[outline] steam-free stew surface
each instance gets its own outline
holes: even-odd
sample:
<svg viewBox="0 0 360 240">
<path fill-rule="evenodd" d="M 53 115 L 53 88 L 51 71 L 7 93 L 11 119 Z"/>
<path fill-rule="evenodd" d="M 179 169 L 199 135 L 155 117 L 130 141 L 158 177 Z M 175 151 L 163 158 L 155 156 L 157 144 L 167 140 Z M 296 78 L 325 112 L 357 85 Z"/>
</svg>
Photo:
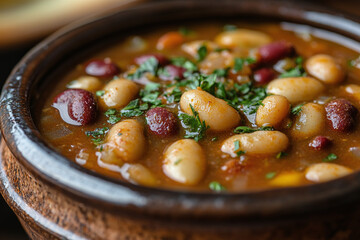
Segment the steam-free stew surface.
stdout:
<svg viewBox="0 0 360 240">
<path fill-rule="evenodd" d="M 360 128 L 357 110 L 360 106 L 360 68 L 359 53 L 331 41 L 317 38 L 307 33 L 285 30 L 281 24 L 239 24 L 233 25 L 203 24 L 185 27 L 170 27 L 128 37 L 81 62 L 57 81 L 44 102 L 38 104 L 38 127 L 48 142 L 63 155 L 86 168 L 108 176 L 137 184 L 174 189 L 210 191 L 244 191 L 277 187 L 296 186 L 326 181 L 348 174 L 360 168 Z"/>
</svg>

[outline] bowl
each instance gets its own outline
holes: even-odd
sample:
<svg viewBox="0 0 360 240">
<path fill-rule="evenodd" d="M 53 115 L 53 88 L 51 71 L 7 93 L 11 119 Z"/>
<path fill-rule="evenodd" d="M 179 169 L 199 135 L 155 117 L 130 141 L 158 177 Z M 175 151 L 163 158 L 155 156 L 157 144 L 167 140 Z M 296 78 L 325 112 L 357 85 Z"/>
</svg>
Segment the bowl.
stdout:
<svg viewBox="0 0 360 240">
<path fill-rule="evenodd" d="M 173 191 L 140 186 L 105 177 L 85 169 L 60 155 L 45 142 L 34 124 L 32 107 L 44 89 L 45 83 L 49 84 L 53 77 L 78 59 L 117 39 L 113 36 L 125 36 L 130 32 L 170 23 L 177 24 L 183 21 L 195 21 L 244 19 L 250 21 L 283 21 L 310 26 L 310 30 L 359 49 L 360 35 L 360 24 L 350 19 L 320 7 L 296 2 L 272 1 L 231 1 L 227 0 L 189 1 L 175 1 L 150 2 L 66 27 L 47 38 L 28 53 L 15 68 L 4 86 L 1 97 L 0 114 L 1 129 L 3 136 L 1 143 L 0 180 L 1 194 L 16 214 L 31 239 L 204 239 L 208 240 L 217 239 L 360 239 L 360 172 L 339 179 L 324 183 L 298 187 L 238 193 L 204 193 Z"/>
</svg>

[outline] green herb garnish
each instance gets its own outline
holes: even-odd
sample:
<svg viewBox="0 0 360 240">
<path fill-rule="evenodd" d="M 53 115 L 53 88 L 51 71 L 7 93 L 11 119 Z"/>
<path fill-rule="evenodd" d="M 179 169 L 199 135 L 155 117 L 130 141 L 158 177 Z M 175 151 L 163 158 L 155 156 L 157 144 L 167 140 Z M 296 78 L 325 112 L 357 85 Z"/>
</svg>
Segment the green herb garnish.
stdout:
<svg viewBox="0 0 360 240">
<path fill-rule="evenodd" d="M 104 90 L 98 90 L 100 91 L 96 91 L 96 96 L 100 97 L 104 96 L 105 92 Z"/>
<path fill-rule="evenodd" d="M 107 122 L 111 124 L 114 124 L 120 121 L 121 119 L 121 117 L 119 113 L 114 109 L 109 109 L 104 113 L 108 118 Z"/>
<path fill-rule="evenodd" d="M 95 130 L 91 131 L 87 131 L 84 133 L 88 136 L 94 137 L 90 140 L 96 145 L 99 145 L 103 143 L 103 138 L 105 134 L 109 131 L 109 128 L 107 127 L 103 127 L 105 128 L 96 128 Z"/>
<path fill-rule="evenodd" d="M 194 109 L 192 105 L 190 103 L 190 107 L 193 114 L 193 116 L 188 115 L 182 112 L 179 116 L 179 120 L 180 119 L 182 124 L 185 129 L 185 138 L 192 138 L 196 141 L 198 141 L 205 137 L 205 132 L 210 127 L 206 125 L 205 121 L 200 120 L 198 112 Z"/>
<path fill-rule="evenodd" d="M 305 104 L 302 104 L 298 105 L 292 108 L 291 111 L 291 113 L 294 115 L 298 115 L 302 110 L 302 106 Z"/>
<path fill-rule="evenodd" d="M 245 63 L 246 64 L 252 64 L 256 62 L 257 61 L 253 58 L 235 58 L 234 66 L 234 70 L 237 72 L 242 70 Z"/>
<path fill-rule="evenodd" d="M 332 153 L 330 154 L 321 161 L 326 162 L 330 162 L 336 160 L 338 158 L 336 154 Z"/>
<path fill-rule="evenodd" d="M 265 177 L 267 179 L 271 179 L 275 177 L 277 173 L 275 172 L 270 172 L 266 174 Z"/>
<path fill-rule="evenodd" d="M 213 181 L 211 182 L 210 182 L 209 186 L 210 190 L 217 192 L 226 191 L 226 188 L 218 182 L 217 181 Z"/>
<path fill-rule="evenodd" d="M 237 30 L 237 26 L 235 25 L 230 24 L 226 24 L 225 26 L 224 24 L 223 30 L 226 31 L 232 31 Z"/>
<path fill-rule="evenodd" d="M 140 65 L 138 69 L 133 73 L 132 74 L 128 74 L 127 78 L 132 79 L 137 79 L 141 78 L 144 73 L 148 72 L 155 76 L 157 76 L 158 66 L 158 60 L 154 57 L 150 57 Z"/>
<path fill-rule="evenodd" d="M 174 163 L 174 165 L 178 165 L 182 160 L 183 159 L 177 159 Z"/>
<path fill-rule="evenodd" d="M 273 131 L 274 129 L 275 128 L 269 126 L 263 127 L 261 127 L 257 129 L 252 128 L 245 126 L 240 126 L 234 129 L 234 133 L 240 134 L 243 133 L 251 133 L 257 131 Z"/>
<path fill-rule="evenodd" d="M 202 45 L 202 47 L 201 45 L 197 51 L 197 61 L 200 62 L 204 60 L 208 52 L 207 47 L 204 45 Z"/>
<path fill-rule="evenodd" d="M 213 142 L 218 140 L 218 137 L 214 137 L 210 140 Z"/>
<path fill-rule="evenodd" d="M 213 72 L 213 74 L 215 74 L 219 77 L 227 77 L 228 75 L 228 71 L 229 73 L 230 68 L 226 68 L 224 69 L 215 69 Z"/>
<path fill-rule="evenodd" d="M 133 100 L 125 107 L 120 111 L 121 115 L 121 116 L 126 117 L 130 117 L 139 116 L 143 114 L 144 113 L 143 111 L 139 109 L 140 105 L 139 102 L 141 101 L 138 99 L 134 99 L 136 100 Z"/>
<path fill-rule="evenodd" d="M 276 156 L 277 160 L 278 159 L 282 158 L 288 155 L 287 154 L 286 152 L 279 152 Z"/>
</svg>

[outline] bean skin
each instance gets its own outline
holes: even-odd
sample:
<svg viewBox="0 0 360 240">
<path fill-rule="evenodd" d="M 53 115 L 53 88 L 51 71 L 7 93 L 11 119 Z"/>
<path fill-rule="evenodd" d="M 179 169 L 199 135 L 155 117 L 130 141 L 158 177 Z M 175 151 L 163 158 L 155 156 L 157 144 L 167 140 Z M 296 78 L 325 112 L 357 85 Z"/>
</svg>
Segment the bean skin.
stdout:
<svg viewBox="0 0 360 240">
<path fill-rule="evenodd" d="M 288 116 L 290 108 L 290 104 L 289 102 L 285 97 L 276 95 L 272 95 L 267 97 L 262 101 L 263 106 L 262 104 L 258 109 L 256 115 L 256 124 L 259 126 L 271 126 L 276 127 L 280 125 L 284 119 Z"/>
<path fill-rule="evenodd" d="M 150 132 L 151 132 L 156 135 L 166 137 L 164 136 L 169 136 L 174 134 L 177 132 L 178 128 L 176 117 L 171 112 L 164 108 L 160 107 L 156 107 L 147 111 L 146 116 L 147 123 L 149 127 Z"/>
<path fill-rule="evenodd" d="M 235 148 L 235 142 L 238 141 L 239 143 L 239 149 L 237 150 L 245 151 L 246 154 L 253 155 L 266 155 L 275 154 L 285 150 L 288 146 L 289 140 L 287 136 L 281 132 L 277 131 L 257 131 L 257 132 L 242 134 L 235 135 L 225 140 L 221 148 L 222 152 L 229 154 L 233 157 L 237 156 Z"/>
<path fill-rule="evenodd" d="M 267 92 L 271 94 L 278 95 L 282 95 L 288 99 L 291 104 L 295 103 L 312 100 L 322 93 L 324 91 L 324 87 L 322 83 L 315 79 L 310 77 L 292 77 L 290 78 L 284 78 L 276 79 L 270 82 L 267 87 Z"/>
<path fill-rule="evenodd" d="M 305 63 L 305 67 L 307 72 L 311 75 L 327 84 L 336 84 L 342 82 L 345 78 L 345 74 L 343 70 L 339 64 L 337 64 L 334 58 L 328 55 L 324 54 L 319 54 L 309 58 Z"/>
<path fill-rule="evenodd" d="M 268 83 L 275 78 L 275 72 L 270 68 L 262 68 L 260 69 L 255 71 L 253 77 L 255 82 L 261 85 L 267 84 Z"/>
<path fill-rule="evenodd" d="M 132 81 L 125 79 L 116 79 L 111 81 L 105 85 L 104 90 L 105 91 L 104 95 L 100 97 L 100 102 L 101 106 L 105 109 L 114 108 L 121 108 L 126 106 L 129 102 L 135 98 L 139 91 L 139 88 L 137 84 Z"/>
<path fill-rule="evenodd" d="M 274 42 L 263 46 L 259 48 L 259 53 L 261 61 L 264 64 L 271 64 L 276 62 L 281 59 L 291 55 L 295 52 L 293 45 L 285 41 L 277 41 L 279 42 Z"/>
<path fill-rule="evenodd" d="M 127 119 L 129 120 L 124 120 L 112 126 L 106 136 L 106 142 L 109 147 L 113 149 L 114 153 L 124 162 L 133 162 L 138 159 L 144 154 L 146 147 L 146 142 L 145 137 L 143 131 L 143 127 L 141 123 L 136 120 L 132 119 Z"/>
<path fill-rule="evenodd" d="M 334 130 L 342 132 L 347 132 L 351 130 L 354 126 L 355 125 L 356 117 L 358 111 L 348 100 L 344 99 L 335 99 L 326 104 L 325 111 L 326 109 L 326 116 L 330 125 Z"/>
<path fill-rule="evenodd" d="M 164 154 L 163 169 L 164 173 L 170 178 L 175 181 L 187 185 L 194 185 L 200 182 L 200 180 L 204 177 L 206 169 L 206 160 L 205 155 L 200 145 L 195 141 L 191 139 L 183 139 L 175 142 L 169 146 L 166 150 Z"/>
<path fill-rule="evenodd" d="M 298 116 L 296 116 L 291 133 L 293 137 L 298 138 L 308 138 L 320 133 L 324 128 L 325 126 L 325 113 L 324 108 L 322 105 L 313 103 L 307 103 L 301 107 L 301 111 Z"/>
<path fill-rule="evenodd" d="M 106 58 L 104 59 L 94 59 L 88 62 L 85 66 L 85 72 L 90 75 L 92 76 L 104 78 L 109 78 L 114 76 L 119 73 L 120 70 L 117 65 L 114 64 L 110 59 Z"/>
<path fill-rule="evenodd" d="M 323 182 L 335 179 L 349 174 L 353 172 L 353 170 L 349 168 L 337 164 L 331 163 L 318 163 L 312 165 L 306 169 L 306 173 L 305 175 L 307 180 L 314 182 Z"/>
<path fill-rule="evenodd" d="M 97 105 L 94 96 L 89 92 L 85 90 L 81 89 L 68 89 L 57 95 L 54 100 L 52 106 L 58 110 L 62 119 L 69 124 L 74 125 L 86 125 L 91 123 L 95 121 L 97 114 Z"/>
<path fill-rule="evenodd" d="M 251 48 L 258 47 L 265 44 L 270 43 L 271 39 L 268 35 L 262 32 L 246 29 L 238 29 L 234 31 L 229 31 L 223 32 L 216 36 L 215 41 L 216 43 L 222 47 L 227 48 L 241 47 L 246 48 Z"/>
<path fill-rule="evenodd" d="M 309 147 L 317 151 L 322 150 L 326 148 L 331 144 L 331 140 L 329 138 L 322 136 L 317 136 L 309 143 Z"/>
<path fill-rule="evenodd" d="M 183 94 L 180 100 L 180 104 L 182 111 L 190 115 L 193 115 L 190 105 L 191 104 L 195 110 L 199 113 L 200 120 L 205 122 L 209 127 L 211 131 L 224 131 L 237 126 L 241 120 L 238 112 L 224 101 L 224 100 L 217 98 L 210 94 L 200 89 L 196 89 L 187 91 Z"/>
</svg>

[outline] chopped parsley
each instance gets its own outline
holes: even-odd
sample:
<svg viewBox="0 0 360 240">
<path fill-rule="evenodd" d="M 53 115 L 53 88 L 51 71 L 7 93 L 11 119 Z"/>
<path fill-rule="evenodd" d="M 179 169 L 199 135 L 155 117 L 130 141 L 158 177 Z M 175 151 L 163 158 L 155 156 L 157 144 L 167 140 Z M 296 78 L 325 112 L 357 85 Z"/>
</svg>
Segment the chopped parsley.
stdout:
<svg viewBox="0 0 360 240">
<path fill-rule="evenodd" d="M 298 105 L 292 108 L 291 111 L 291 113 L 294 115 L 298 115 L 302 110 L 302 106 L 305 104 L 302 104 Z"/>
<path fill-rule="evenodd" d="M 91 141 L 96 145 L 99 145 L 103 143 L 103 138 L 105 134 L 109 131 L 109 128 L 107 127 L 103 127 L 105 128 L 96 128 L 95 130 L 91 131 L 86 131 L 85 134 L 92 137 Z"/>
<path fill-rule="evenodd" d="M 200 120 L 198 112 L 194 109 L 192 105 L 190 103 L 190 107 L 193 114 L 193 116 L 188 115 L 182 112 L 179 116 L 179 120 L 180 119 L 182 124 L 185 129 L 185 138 L 192 138 L 196 141 L 198 141 L 204 138 L 205 136 L 205 132 L 210 127 L 206 125 L 205 121 Z"/>
<path fill-rule="evenodd" d="M 142 97 L 141 99 L 143 102 L 151 104 L 155 106 L 160 106 L 162 103 L 160 99 L 158 98 L 160 94 L 159 89 L 160 91 L 160 84 L 158 83 L 148 83 L 145 87 L 145 88 L 140 91 L 140 96 Z"/>
<path fill-rule="evenodd" d="M 237 72 L 242 70 L 244 65 L 247 64 L 252 64 L 256 62 L 257 61 L 253 58 L 249 58 L 251 57 L 247 58 L 235 58 L 234 66 L 234 70 Z"/>
<path fill-rule="evenodd" d="M 145 110 L 149 109 L 147 103 L 145 106 L 144 104 L 140 105 L 140 100 L 138 99 L 134 99 L 136 100 L 133 100 L 125 107 L 120 111 L 121 115 L 121 116 L 126 117 L 130 117 L 139 116 L 143 114 Z"/>
<path fill-rule="evenodd" d="M 100 91 L 96 91 L 96 96 L 100 97 L 104 96 L 105 92 L 104 90 L 98 90 Z"/>
<path fill-rule="evenodd" d="M 209 183 L 209 189 L 216 192 L 226 191 L 226 189 L 223 185 L 216 181 L 213 181 Z"/>
<path fill-rule="evenodd" d="M 231 68 L 227 68 L 223 69 L 215 69 L 213 72 L 213 74 L 215 74 L 219 77 L 227 77 L 228 75 L 229 69 Z"/>
<path fill-rule="evenodd" d="M 282 158 L 288 155 L 287 154 L 286 152 L 279 152 L 276 156 L 277 160 L 278 159 Z"/>
<path fill-rule="evenodd" d="M 232 31 L 237 30 L 237 26 L 235 25 L 230 24 L 226 24 L 225 26 L 224 24 L 223 30 L 226 31 Z"/>
<path fill-rule="evenodd" d="M 240 144 L 239 140 L 235 140 L 237 141 L 234 141 L 234 151 L 237 155 L 238 156 L 245 154 L 245 151 L 239 150 L 240 148 Z"/>
<path fill-rule="evenodd" d="M 321 161 L 326 162 L 330 162 L 336 160 L 338 158 L 336 154 L 332 153 L 331 153 Z"/>
<path fill-rule="evenodd" d="M 182 95 L 182 90 L 181 92 L 180 88 L 176 87 L 171 91 L 173 92 L 164 94 L 165 98 L 167 99 L 168 103 L 174 103 L 179 102 Z"/>
<path fill-rule="evenodd" d="M 177 159 L 174 163 L 174 165 L 178 165 L 182 160 L 183 159 Z"/>
<path fill-rule="evenodd" d="M 119 113 L 114 109 L 109 109 L 104 113 L 107 118 L 108 116 L 108 118 L 107 122 L 111 124 L 114 124 L 120 121 L 121 119 L 121 117 Z"/>
<path fill-rule="evenodd" d="M 302 65 L 303 63 L 303 59 L 302 57 L 298 57 L 295 59 L 295 63 L 297 64 L 294 68 L 290 69 L 287 71 L 280 74 L 279 78 L 299 77 L 306 76 L 306 73 Z"/>
<path fill-rule="evenodd" d="M 218 140 L 218 137 L 214 137 L 210 140 L 213 142 Z"/>
<path fill-rule="evenodd" d="M 257 131 L 273 131 L 274 129 L 274 128 L 269 126 L 261 127 L 257 129 L 255 129 L 245 126 L 240 126 L 234 129 L 234 133 L 240 134 L 241 133 L 251 133 Z"/>
<path fill-rule="evenodd" d="M 188 36 L 194 34 L 194 31 L 193 31 L 186 27 L 182 26 L 183 27 L 180 27 L 178 31 L 184 36 Z"/>
<path fill-rule="evenodd" d="M 150 57 L 139 66 L 134 73 L 128 75 L 127 77 L 130 79 L 140 79 L 144 73 L 148 72 L 155 76 L 157 76 L 158 66 L 159 68 L 158 60 L 154 57 Z"/>
<path fill-rule="evenodd" d="M 258 108 L 262 103 L 263 99 L 265 99 L 267 95 L 266 90 L 264 87 L 254 87 L 251 82 L 239 86 L 235 85 L 235 89 L 237 86 L 239 91 L 244 94 L 243 95 L 243 96 L 239 98 L 240 102 L 243 111 L 248 114 L 255 114 Z"/>
<path fill-rule="evenodd" d="M 275 172 L 270 172 L 266 174 L 265 177 L 267 179 L 271 179 L 275 177 L 277 173 Z"/>
<path fill-rule="evenodd" d="M 204 60 L 208 52 L 207 47 L 205 45 L 201 45 L 197 51 L 197 56 L 196 58 L 198 62 L 200 62 Z"/>
<path fill-rule="evenodd" d="M 358 58 L 350 60 L 347 62 L 349 67 L 355 67 L 360 68 L 360 55 Z"/>
</svg>

